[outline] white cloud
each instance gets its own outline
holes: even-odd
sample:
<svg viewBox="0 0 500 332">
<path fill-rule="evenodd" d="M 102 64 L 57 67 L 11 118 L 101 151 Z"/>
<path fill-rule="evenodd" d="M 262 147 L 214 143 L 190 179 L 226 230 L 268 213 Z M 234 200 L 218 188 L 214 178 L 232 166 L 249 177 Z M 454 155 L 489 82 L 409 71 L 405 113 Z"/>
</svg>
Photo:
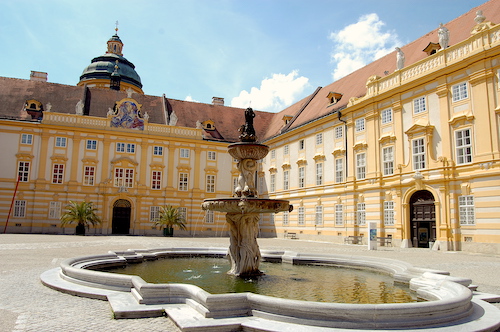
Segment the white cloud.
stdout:
<svg viewBox="0 0 500 332">
<path fill-rule="evenodd" d="M 332 52 L 331 59 L 335 66 L 334 70 L 332 74 L 334 80 L 337 80 L 345 76 L 371 62 L 393 51 L 396 46 L 401 46 L 401 43 L 395 31 L 382 31 L 385 23 L 379 19 L 378 14 L 372 13 L 373 14 L 364 15 L 359 18 L 358 22 L 347 26 L 341 30 L 330 34 L 330 38 L 334 44 L 334 52 Z"/>
<path fill-rule="evenodd" d="M 264 110 L 274 112 L 280 111 L 296 102 L 298 97 L 300 97 L 306 88 L 310 86 L 308 78 L 302 76 L 298 77 L 298 70 L 294 70 L 287 75 L 283 74 L 273 74 L 271 78 L 266 78 L 262 80 L 260 88 L 252 87 L 250 92 L 244 90 L 240 92 L 239 96 L 235 97 L 231 100 L 231 106 L 243 108 L 251 107 L 257 110 Z"/>
<path fill-rule="evenodd" d="M 194 99 L 193 99 L 191 95 L 189 95 L 183 100 L 191 102 L 200 102 L 198 101 Z"/>
</svg>

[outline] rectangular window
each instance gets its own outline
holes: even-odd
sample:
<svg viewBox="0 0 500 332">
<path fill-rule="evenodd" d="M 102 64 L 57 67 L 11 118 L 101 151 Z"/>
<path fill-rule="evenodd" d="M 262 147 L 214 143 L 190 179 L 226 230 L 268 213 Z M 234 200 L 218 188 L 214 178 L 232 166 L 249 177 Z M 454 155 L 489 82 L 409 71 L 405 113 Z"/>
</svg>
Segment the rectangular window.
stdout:
<svg viewBox="0 0 500 332">
<path fill-rule="evenodd" d="M 178 190 L 183 191 L 187 191 L 188 189 L 188 173 L 179 173 L 179 183 Z"/>
<path fill-rule="evenodd" d="M 188 149 L 181 148 L 180 151 L 180 158 L 189 158 L 189 154 L 190 150 Z"/>
<path fill-rule="evenodd" d="M 21 144 L 31 145 L 33 140 L 32 141 L 33 135 L 31 134 L 22 134 L 21 137 Z"/>
<path fill-rule="evenodd" d="M 126 149 L 127 153 L 135 153 L 135 149 L 136 145 L 132 143 L 127 143 Z"/>
<path fill-rule="evenodd" d="M 271 192 L 275 192 L 276 188 L 276 174 L 271 174 L 270 179 L 270 190 Z"/>
<path fill-rule="evenodd" d="M 54 164 L 53 166 L 53 170 L 52 175 L 53 173 L 52 182 L 54 184 L 61 184 L 63 183 L 64 169 L 64 165 L 62 164 Z"/>
<path fill-rule="evenodd" d="M 150 222 L 155 223 L 159 221 L 160 217 L 160 206 L 150 206 L 150 214 L 149 212 L 150 218 Z"/>
<path fill-rule="evenodd" d="M 468 97 L 468 89 L 467 82 L 462 82 L 464 83 L 457 84 L 453 86 L 452 87 L 452 98 L 453 102 L 455 102 L 469 98 Z"/>
<path fill-rule="evenodd" d="M 301 205 L 298 209 L 298 225 L 304 225 L 305 223 L 305 208 L 302 206 Z"/>
<path fill-rule="evenodd" d="M 116 146 L 116 152 L 125 152 L 125 145 L 126 147 L 125 143 L 122 143 L 118 142 Z"/>
<path fill-rule="evenodd" d="M 151 188 L 157 190 L 161 189 L 162 171 L 152 171 L 151 184 Z"/>
<path fill-rule="evenodd" d="M 381 118 L 382 124 L 387 124 L 392 122 L 393 120 L 393 114 L 392 109 L 384 109 L 381 114 Z"/>
<path fill-rule="evenodd" d="M 288 226 L 289 224 L 289 213 L 290 212 L 286 211 L 284 212 L 283 213 L 283 226 Z"/>
<path fill-rule="evenodd" d="M 283 173 L 283 189 L 285 190 L 289 190 L 289 171 L 287 170 L 286 169 Z"/>
<path fill-rule="evenodd" d="M 22 218 L 24 218 L 26 214 L 26 201 L 24 200 L 15 200 L 14 205 L 13 217 Z"/>
<path fill-rule="evenodd" d="M 338 226 L 342 226 L 344 222 L 343 218 L 343 205 L 341 204 L 336 204 L 335 207 L 335 225 Z"/>
<path fill-rule="evenodd" d="M 323 206 L 321 205 L 319 205 L 315 207 L 315 225 L 322 225 L 323 223 Z"/>
<path fill-rule="evenodd" d="M 66 147 L 66 141 L 67 141 L 66 137 L 56 137 L 56 139 L 55 146 L 58 147 Z"/>
<path fill-rule="evenodd" d="M 463 196 L 459 196 L 459 219 L 460 225 L 474 225 L 475 223 L 475 212 L 474 197 L 471 195 L 465 195 Z"/>
<path fill-rule="evenodd" d="M 209 193 L 215 193 L 215 175 L 207 175 L 206 178 L 206 191 Z"/>
<path fill-rule="evenodd" d="M 132 188 L 133 186 L 134 173 L 134 169 L 126 168 L 115 168 L 115 178 L 114 185 L 115 187 L 119 187 Z"/>
<path fill-rule="evenodd" d="M 365 119 L 363 118 L 361 119 L 357 119 L 355 122 L 355 130 L 356 132 L 360 132 L 365 130 Z"/>
<path fill-rule="evenodd" d="M 289 155 L 289 145 L 285 145 L 283 149 L 284 156 L 285 155 Z"/>
<path fill-rule="evenodd" d="M 303 166 L 298 168 L 298 176 L 299 188 L 304 188 L 305 186 L 305 167 Z"/>
<path fill-rule="evenodd" d="M 359 180 L 365 179 L 366 177 L 366 154 L 364 153 L 360 153 L 356 155 L 356 178 Z"/>
<path fill-rule="evenodd" d="M 161 146 L 154 146 L 153 149 L 153 155 L 160 156 L 164 155 L 163 154 L 163 147 Z"/>
<path fill-rule="evenodd" d="M 85 166 L 84 168 L 84 172 L 83 185 L 89 186 L 93 186 L 95 181 L 95 167 L 93 166 Z"/>
<path fill-rule="evenodd" d="M 61 202 L 53 201 L 51 201 L 49 205 L 49 209 L 48 218 L 51 219 L 58 219 L 60 218 L 61 206 Z"/>
<path fill-rule="evenodd" d="M 413 166 L 414 170 L 426 169 L 425 145 L 425 142 L 424 138 L 420 138 L 412 141 L 413 161 Z"/>
<path fill-rule="evenodd" d="M 366 212 L 365 207 L 366 209 L 365 203 L 358 203 L 357 206 L 357 221 L 358 225 L 366 225 Z"/>
<path fill-rule="evenodd" d="M 304 150 L 305 146 L 305 142 L 304 140 L 300 140 L 299 143 L 299 150 Z"/>
<path fill-rule="evenodd" d="M 208 151 L 207 154 L 207 159 L 213 161 L 217 160 L 216 159 L 216 152 L 214 151 Z"/>
<path fill-rule="evenodd" d="M 29 176 L 30 162 L 28 162 L 20 161 L 18 165 L 18 173 L 19 181 L 22 182 L 28 182 L 29 178 Z"/>
<path fill-rule="evenodd" d="M 417 114 L 422 113 L 427 111 L 426 106 L 426 99 L 425 97 L 421 97 L 413 100 L 413 108 L 414 114 Z"/>
<path fill-rule="evenodd" d="M 87 140 L 86 143 L 86 149 L 91 150 L 96 150 L 97 148 L 97 140 Z"/>
<path fill-rule="evenodd" d="M 276 157 L 276 150 L 272 150 L 271 153 L 271 159 L 275 159 Z"/>
<path fill-rule="evenodd" d="M 207 210 L 205 218 L 205 222 L 208 223 L 214 223 L 214 211 L 210 210 Z"/>
<path fill-rule="evenodd" d="M 187 222 L 187 208 L 185 207 L 179 207 L 178 209 L 179 213 L 185 222 Z"/>
<path fill-rule="evenodd" d="M 343 136 L 343 126 L 337 126 L 335 129 L 335 138 L 338 139 L 342 138 Z"/>
<path fill-rule="evenodd" d="M 316 133 L 316 140 L 315 138 L 316 144 L 316 145 L 320 145 L 323 144 L 323 135 L 322 133 L 318 133 L 317 135 Z"/>
<path fill-rule="evenodd" d="M 383 148 L 382 152 L 383 156 L 383 173 L 385 176 L 389 175 L 393 175 L 394 171 L 394 158 L 393 147 L 391 146 L 392 147 L 387 147 Z"/>
<path fill-rule="evenodd" d="M 270 224 L 274 224 L 275 222 L 274 214 L 270 213 L 272 214 L 269 214 L 269 216 Z"/>
<path fill-rule="evenodd" d="M 457 164 L 467 164 L 472 162 L 472 152 L 471 133 L 471 129 L 462 129 L 464 130 L 459 130 L 455 132 L 456 146 L 456 152 Z"/>
<path fill-rule="evenodd" d="M 323 183 L 323 163 L 316 163 L 316 185 L 322 185 Z"/>
<path fill-rule="evenodd" d="M 337 158 L 335 161 L 335 179 L 336 183 L 342 183 L 344 180 L 344 165 L 343 158 Z"/>
<path fill-rule="evenodd" d="M 387 226 L 394 225 L 394 202 L 392 201 L 387 201 L 385 202 L 384 203 L 384 225 L 389 225 Z"/>
</svg>

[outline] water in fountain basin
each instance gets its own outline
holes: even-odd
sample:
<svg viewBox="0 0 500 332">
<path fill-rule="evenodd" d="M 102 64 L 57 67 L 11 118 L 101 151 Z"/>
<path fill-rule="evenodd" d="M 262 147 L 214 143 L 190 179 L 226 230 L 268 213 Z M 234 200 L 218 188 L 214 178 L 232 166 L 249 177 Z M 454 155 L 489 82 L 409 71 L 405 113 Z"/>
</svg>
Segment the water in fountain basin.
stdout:
<svg viewBox="0 0 500 332">
<path fill-rule="evenodd" d="M 260 268 L 266 275 L 247 279 L 231 276 L 226 274 L 230 266 L 226 259 L 216 258 L 170 258 L 129 265 L 127 267 L 108 270 L 110 272 L 141 276 L 146 282 L 157 283 L 183 283 L 196 285 L 213 294 L 251 292 L 258 294 L 291 299 L 325 302 L 350 303 L 404 303 L 416 301 L 416 297 L 406 286 L 394 285 L 391 277 L 370 271 L 324 266 L 312 266 L 296 265 L 262 262 Z"/>
</svg>

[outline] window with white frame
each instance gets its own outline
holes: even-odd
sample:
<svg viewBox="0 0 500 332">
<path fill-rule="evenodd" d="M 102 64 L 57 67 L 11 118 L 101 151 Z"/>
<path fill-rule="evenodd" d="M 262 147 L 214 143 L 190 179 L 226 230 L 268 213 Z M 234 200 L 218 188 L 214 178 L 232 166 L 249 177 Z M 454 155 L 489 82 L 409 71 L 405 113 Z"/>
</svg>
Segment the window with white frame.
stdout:
<svg viewBox="0 0 500 332">
<path fill-rule="evenodd" d="M 366 208 L 365 203 L 357 203 L 357 224 L 360 225 L 366 225 Z"/>
<path fill-rule="evenodd" d="M 385 225 L 389 226 L 394 225 L 394 202 L 392 201 L 385 201 L 384 204 L 384 225 Z"/>
<path fill-rule="evenodd" d="M 464 195 L 458 197 L 459 207 L 459 219 L 460 225 L 474 225 L 475 223 L 475 210 L 474 197 L 471 195 Z"/>
<path fill-rule="evenodd" d="M 24 218 L 26 215 L 26 201 L 24 200 L 15 200 L 14 205 L 13 217 L 22 218 Z"/>
<path fill-rule="evenodd" d="M 133 143 L 127 143 L 126 148 L 126 152 L 129 153 L 135 153 L 135 151 L 136 145 Z"/>
<path fill-rule="evenodd" d="M 316 185 L 322 185 L 323 183 L 323 163 L 319 162 L 320 163 L 316 163 Z"/>
<path fill-rule="evenodd" d="M 304 188 L 305 186 L 305 168 L 306 167 L 302 166 L 298 168 L 298 176 L 299 188 Z"/>
<path fill-rule="evenodd" d="M 209 193 L 215 193 L 215 181 L 216 183 L 215 175 L 207 175 L 206 178 L 206 191 Z"/>
<path fill-rule="evenodd" d="M 207 210 L 206 213 L 205 218 L 205 222 L 208 223 L 212 223 L 213 225 L 214 221 L 214 211 L 210 210 Z"/>
<path fill-rule="evenodd" d="M 426 102 L 426 98 L 424 97 L 420 97 L 413 100 L 413 113 L 416 114 L 422 113 L 427 111 Z"/>
<path fill-rule="evenodd" d="M 30 145 L 32 144 L 33 140 L 33 135 L 31 134 L 22 134 L 21 137 L 21 144 Z"/>
<path fill-rule="evenodd" d="M 360 132 L 365 130 L 365 119 L 363 118 L 359 119 L 356 119 L 355 124 L 355 130 L 356 132 Z"/>
<path fill-rule="evenodd" d="M 151 188 L 155 190 L 157 190 L 161 189 L 162 173 L 162 171 L 158 171 L 154 170 L 152 171 L 151 180 Z"/>
<path fill-rule="evenodd" d="M 335 138 L 338 139 L 342 138 L 343 136 L 343 126 L 338 126 L 336 127 L 335 128 Z"/>
<path fill-rule="evenodd" d="M 269 158 L 274 159 L 276 158 L 276 150 L 272 150 L 271 153 L 271 157 Z"/>
<path fill-rule="evenodd" d="M 180 158 L 189 158 L 189 154 L 190 150 L 189 149 L 181 148 L 180 151 Z"/>
<path fill-rule="evenodd" d="M 55 146 L 58 147 L 66 147 L 67 140 L 66 137 L 56 137 Z"/>
<path fill-rule="evenodd" d="M 97 140 L 90 140 L 90 139 L 86 141 L 86 149 L 89 150 L 96 150 L 97 148 Z"/>
<path fill-rule="evenodd" d="M 283 154 L 286 155 L 284 156 L 289 155 L 289 145 L 285 145 L 283 148 Z"/>
<path fill-rule="evenodd" d="M 344 159 L 342 158 L 339 158 L 335 159 L 335 179 L 336 183 L 342 183 L 344 180 Z"/>
<path fill-rule="evenodd" d="M 116 169 L 115 167 L 114 186 L 117 187 L 133 188 L 134 173 L 134 169 L 130 168 L 123 168 L 117 167 Z"/>
<path fill-rule="evenodd" d="M 124 143 L 118 142 L 116 145 L 116 152 L 123 152 L 121 153 L 125 152 L 125 150 L 126 144 Z"/>
<path fill-rule="evenodd" d="M 317 135 L 316 133 L 315 139 L 316 145 L 320 145 L 323 144 L 323 133 L 318 133 Z"/>
<path fill-rule="evenodd" d="M 64 164 L 53 164 L 52 179 L 52 183 L 55 184 L 61 184 L 63 183 L 64 173 Z"/>
<path fill-rule="evenodd" d="M 270 191 L 273 192 L 276 190 L 276 174 L 271 174 L 270 177 Z"/>
<path fill-rule="evenodd" d="M 385 176 L 389 175 L 393 175 L 394 171 L 394 157 L 393 148 L 394 147 L 390 146 L 389 147 L 385 147 L 382 149 L 383 161 L 383 173 Z"/>
<path fill-rule="evenodd" d="M 84 170 L 83 185 L 89 186 L 93 186 L 95 182 L 95 167 L 93 166 L 84 166 Z"/>
<path fill-rule="evenodd" d="M 283 226 L 288 226 L 289 224 L 289 213 L 290 212 L 286 211 L 284 212 L 283 213 Z"/>
<path fill-rule="evenodd" d="M 153 146 L 153 155 L 158 156 L 162 156 L 163 154 L 163 147 L 161 146 Z"/>
<path fill-rule="evenodd" d="M 387 124 L 392 122 L 393 120 L 393 112 L 391 108 L 387 109 L 386 109 L 381 112 L 381 120 L 382 124 Z"/>
<path fill-rule="evenodd" d="M 304 150 L 305 146 L 305 142 L 303 139 L 299 141 L 299 150 Z"/>
<path fill-rule="evenodd" d="M 29 174 L 30 166 L 30 162 L 24 161 L 20 161 L 18 164 L 18 178 L 20 182 L 28 182 L 29 180 Z"/>
<path fill-rule="evenodd" d="M 471 129 L 463 129 L 455 131 L 456 156 L 457 160 L 457 164 L 467 164 L 472 162 L 472 150 L 471 133 Z"/>
<path fill-rule="evenodd" d="M 305 208 L 302 206 L 301 205 L 298 209 L 298 225 L 304 225 L 305 223 Z"/>
<path fill-rule="evenodd" d="M 335 207 L 335 225 L 338 226 L 342 226 L 344 223 L 343 204 L 336 204 Z"/>
<path fill-rule="evenodd" d="M 188 173 L 182 173 L 184 172 L 180 173 L 179 174 L 179 181 L 178 190 L 181 191 L 187 191 L 188 189 Z"/>
<path fill-rule="evenodd" d="M 413 164 L 413 168 L 414 170 L 418 170 L 425 169 L 426 167 L 425 145 L 425 139 L 423 138 L 413 139 L 412 144 Z"/>
<path fill-rule="evenodd" d="M 216 152 L 214 151 L 208 151 L 207 154 L 207 159 L 211 161 L 215 161 L 216 159 Z"/>
<path fill-rule="evenodd" d="M 187 208 L 185 207 L 179 207 L 178 210 L 180 215 L 184 221 L 185 222 L 187 222 Z"/>
<path fill-rule="evenodd" d="M 323 223 L 323 206 L 321 205 L 319 205 L 315 207 L 315 225 L 322 225 Z"/>
<path fill-rule="evenodd" d="M 58 219 L 60 218 L 61 206 L 61 202 L 56 201 L 52 201 L 49 203 L 49 207 L 48 218 L 51 219 Z"/>
<path fill-rule="evenodd" d="M 159 221 L 160 217 L 160 206 L 150 206 L 150 214 L 149 212 L 150 218 L 150 222 L 155 223 Z"/>
<path fill-rule="evenodd" d="M 285 190 L 289 190 L 289 170 L 284 170 L 283 175 L 283 189 Z"/>
<path fill-rule="evenodd" d="M 468 86 L 467 82 L 463 82 L 452 86 L 452 101 L 455 102 L 469 98 L 468 97 Z"/>
<path fill-rule="evenodd" d="M 366 177 L 366 153 L 360 153 L 356 155 L 356 178 L 359 180 L 365 179 Z"/>
</svg>

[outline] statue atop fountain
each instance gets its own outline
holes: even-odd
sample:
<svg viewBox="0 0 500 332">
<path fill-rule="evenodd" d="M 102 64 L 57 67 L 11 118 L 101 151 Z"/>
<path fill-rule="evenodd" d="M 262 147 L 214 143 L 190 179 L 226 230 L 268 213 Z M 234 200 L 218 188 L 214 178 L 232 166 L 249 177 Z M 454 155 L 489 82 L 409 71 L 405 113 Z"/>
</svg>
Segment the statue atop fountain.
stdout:
<svg viewBox="0 0 500 332">
<path fill-rule="evenodd" d="M 222 212 L 226 212 L 226 220 L 229 226 L 230 244 L 228 256 L 231 262 L 231 270 L 227 273 L 238 276 L 252 276 L 261 274 L 259 267 L 261 255 L 257 240 L 259 219 L 261 213 L 276 213 L 284 211 L 292 211 L 293 207 L 285 200 L 275 200 L 258 198 L 258 194 L 255 184 L 255 175 L 259 160 L 265 157 L 269 151 L 269 147 L 255 142 L 257 139 L 253 125 L 255 114 L 251 108 L 246 108 L 245 113 L 245 124 L 239 128 L 241 142 L 228 145 L 228 151 L 231 156 L 239 161 L 237 165 L 239 172 L 238 183 L 232 198 L 205 199 L 202 205 L 202 209 Z"/>
</svg>

